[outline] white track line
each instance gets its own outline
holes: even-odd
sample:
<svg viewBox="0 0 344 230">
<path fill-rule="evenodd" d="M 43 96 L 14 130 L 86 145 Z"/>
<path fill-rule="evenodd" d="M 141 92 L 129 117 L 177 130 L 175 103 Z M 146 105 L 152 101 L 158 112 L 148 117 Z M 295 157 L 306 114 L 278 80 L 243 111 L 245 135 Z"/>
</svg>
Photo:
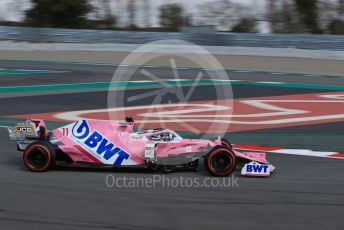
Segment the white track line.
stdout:
<svg viewBox="0 0 344 230">
<path fill-rule="evenodd" d="M 340 156 L 334 156 L 342 153 L 337 152 L 321 151 L 315 151 L 307 149 L 283 149 L 283 148 L 275 150 L 263 150 L 258 147 L 260 146 L 256 146 L 259 148 L 240 148 L 240 144 L 238 148 L 236 148 L 234 144 L 234 149 L 238 149 L 248 151 L 262 152 L 275 153 L 290 155 L 306 156 L 315 157 L 329 158 L 336 159 L 344 159 L 344 157 Z"/>
</svg>

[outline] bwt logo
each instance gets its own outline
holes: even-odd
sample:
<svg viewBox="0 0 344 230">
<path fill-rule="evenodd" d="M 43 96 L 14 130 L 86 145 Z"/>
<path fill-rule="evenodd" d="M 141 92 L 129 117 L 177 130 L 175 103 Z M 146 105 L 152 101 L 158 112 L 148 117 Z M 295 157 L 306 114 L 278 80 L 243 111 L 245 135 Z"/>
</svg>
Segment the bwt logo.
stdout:
<svg viewBox="0 0 344 230">
<path fill-rule="evenodd" d="M 110 163 L 116 166 L 120 166 L 124 160 L 129 159 L 129 154 L 122 149 L 116 146 L 104 137 L 97 131 L 90 132 L 90 128 L 86 120 L 78 121 L 74 126 L 72 130 L 72 135 L 78 140 L 82 143 L 78 142 L 83 146 L 86 147 L 89 152 L 97 158 L 100 158 L 102 162 L 108 164 Z"/>
<path fill-rule="evenodd" d="M 254 172 L 255 173 L 267 173 L 268 171 L 268 165 L 262 165 L 254 164 L 252 165 L 247 165 L 246 168 L 246 172 L 250 173 Z"/>
</svg>

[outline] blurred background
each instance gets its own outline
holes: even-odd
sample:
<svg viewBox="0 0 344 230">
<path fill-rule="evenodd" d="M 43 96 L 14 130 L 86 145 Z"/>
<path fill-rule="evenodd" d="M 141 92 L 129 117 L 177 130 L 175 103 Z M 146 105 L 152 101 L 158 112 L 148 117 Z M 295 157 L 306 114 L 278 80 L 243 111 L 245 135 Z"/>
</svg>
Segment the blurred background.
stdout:
<svg viewBox="0 0 344 230">
<path fill-rule="evenodd" d="M 24 26 L 37 27 L 98 29 L 144 31 L 162 31 L 171 32 L 182 31 L 184 27 L 203 27 L 203 30 L 208 30 L 228 32 L 279 33 L 318 34 L 344 34 L 344 0 L 191 0 L 185 1 L 177 0 L 50 0 L 0 0 L 0 25 L 7 26 Z"/>
</svg>

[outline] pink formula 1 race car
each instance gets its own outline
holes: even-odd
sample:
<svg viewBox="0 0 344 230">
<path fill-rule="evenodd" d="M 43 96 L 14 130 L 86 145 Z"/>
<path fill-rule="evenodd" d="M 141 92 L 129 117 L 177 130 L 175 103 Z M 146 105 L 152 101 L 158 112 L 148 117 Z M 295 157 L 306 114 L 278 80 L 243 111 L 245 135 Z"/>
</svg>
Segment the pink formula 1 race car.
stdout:
<svg viewBox="0 0 344 230">
<path fill-rule="evenodd" d="M 259 176 L 269 176 L 274 167 L 267 162 L 265 153 L 249 152 L 235 150 L 227 140 L 218 138 L 216 141 L 192 139 L 185 139 L 172 130 L 162 128 L 146 130 L 134 130 L 135 122 L 130 118 L 126 118 L 125 121 L 115 121 L 81 120 L 48 132 L 44 121 L 31 119 L 19 124 L 14 128 L 9 128 L 10 138 L 17 141 L 17 150 L 23 152 L 23 160 L 26 167 L 32 172 L 42 172 L 57 166 L 83 166 L 138 167 L 156 170 L 170 171 L 179 170 L 198 170 L 199 160 L 204 157 L 204 166 L 212 176 L 228 176 L 234 171 L 239 163 L 246 163 L 242 171 L 242 175 Z"/>
</svg>

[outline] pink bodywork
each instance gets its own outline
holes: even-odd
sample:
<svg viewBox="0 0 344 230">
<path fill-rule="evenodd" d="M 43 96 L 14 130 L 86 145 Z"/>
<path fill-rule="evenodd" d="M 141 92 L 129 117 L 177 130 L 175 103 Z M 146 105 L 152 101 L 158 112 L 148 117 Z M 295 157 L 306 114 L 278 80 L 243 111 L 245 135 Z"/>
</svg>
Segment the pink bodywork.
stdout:
<svg viewBox="0 0 344 230">
<path fill-rule="evenodd" d="M 148 130 L 137 132 L 134 131 L 134 122 L 115 121 L 83 120 L 62 127 L 57 129 L 53 130 L 55 141 L 60 149 L 65 153 L 75 162 L 85 162 L 111 165 L 120 161 L 119 165 L 141 165 L 145 164 L 147 147 L 154 146 L 155 157 L 160 158 L 166 158 L 191 153 L 208 153 L 214 147 L 222 144 L 220 139 L 215 141 L 192 139 L 183 139 L 176 133 L 169 129 L 164 129 Z M 268 163 L 265 156 L 265 153 L 245 152 L 237 150 L 233 150 L 237 157 L 259 162 L 262 163 Z M 166 140 L 158 140 L 154 137 L 159 137 L 159 135 L 169 135 L 170 139 Z M 105 148 L 109 150 L 109 156 L 114 155 L 107 160 Z M 119 152 L 112 154 L 117 146 Z M 117 158 L 128 156 L 121 161 Z"/>
</svg>

